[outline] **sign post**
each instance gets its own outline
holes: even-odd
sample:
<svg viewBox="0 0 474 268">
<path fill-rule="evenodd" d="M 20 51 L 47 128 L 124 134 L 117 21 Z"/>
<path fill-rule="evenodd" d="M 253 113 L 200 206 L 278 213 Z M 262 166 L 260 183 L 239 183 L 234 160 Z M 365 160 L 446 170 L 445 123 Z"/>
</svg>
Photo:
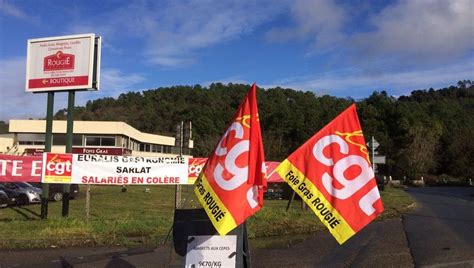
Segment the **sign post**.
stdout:
<svg viewBox="0 0 474 268">
<path fill-rule="evenodd" d="M 27 43 L 27 52 L 26 83 L 25 88 L 26 92 L 37 93 L 48 92 L 48 103 L 47 112 L 45 152 L 51 152 L 52 128 L 53 118 L 54 96 L 54 91 L 69 91 L 68 102 L 67 131 L 67 138 L 66 153 L 72 153 L 73 127 L 73 111 L 74 107 L 75 91 L 80 90 L 98 90 L 99 86 L 100 70 L 101 44 L 101 38 L 94 35 L 96 34 L 80 34 L 65 36 L 33 39 L 29 39 Z M 41 218 L 46 220 L 48 212 L 48 202 L 49 188 L 48 184 L 42 184 L 43 194 L 41 212 Z M 64 185 L 64 195 L 62 211 L 62 216 L 68 216 L 69 212 L 69 197 L 70 185 Z"/>
<path fill-rule="evenodd" d="M 45 145 L 45 152 L 51 152 L 52 142 L 52 129 L 53 119 L 54 97 L 54 92 L 48 92 L 47 103 L 47 113 L 46 122 Z M 42 186 L 42 190 L 41 209 L 41 219 L 47 219 L 48 213 L 48 206 L 49 188 L 49 184 L 43 182 Z"/>
<path fill-rule="evenodd" d="M 375 140 L 374 136 L 373 135 L 371 141 L 370 146 L 372 153 L 372 168 L 374 171 L 375 173 L 375 160 L 374 162 L 375 150 L 377 149 L 380 144 Z"/>
<path fill-rule="evenodd" d="M 377 165 L 375 164 L 385 164 L 385 156 L 376 155 L 379 153 L 375 150 L 381 145 L 375 139 L 373 135 L 371 141 L 366 144 L 371 148 L 371 152 L 372 166 L 374 173 L 377 173 Z"/>
<path fill-rule="evenodd" d="M 66 147 L 66 153 L 72 153 L 73 137 L 73 116 L 75 97 L 75 91 L 69 91 L 68 98 L 67 126 Z M 64 217 L 68 217 L 69 215 L 69 211 L 70 189 L 70 184 L 64 184 L 63 187 L 63 195 L 62 212 L 62 216 Z"/>
</svg>

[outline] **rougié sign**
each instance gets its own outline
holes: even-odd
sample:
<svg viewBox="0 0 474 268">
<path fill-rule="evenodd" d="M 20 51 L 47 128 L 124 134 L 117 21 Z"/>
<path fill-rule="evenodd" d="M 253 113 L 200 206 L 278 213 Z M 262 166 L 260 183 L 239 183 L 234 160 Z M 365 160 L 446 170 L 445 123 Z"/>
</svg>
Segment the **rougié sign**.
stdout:
<svg viewBox="0 0 474 268">
<path fill-rule="evenodd" d="M 32 92 L 75 90 L 98 89 L 99 85 L 99 75 L 101 39 L 93 34 L 81 34 L 79 35 L 73 35 L 56 37 L 33 39 L 28 39 L 27 58 L 26 81 L 26 92 Z"/>
</svg>

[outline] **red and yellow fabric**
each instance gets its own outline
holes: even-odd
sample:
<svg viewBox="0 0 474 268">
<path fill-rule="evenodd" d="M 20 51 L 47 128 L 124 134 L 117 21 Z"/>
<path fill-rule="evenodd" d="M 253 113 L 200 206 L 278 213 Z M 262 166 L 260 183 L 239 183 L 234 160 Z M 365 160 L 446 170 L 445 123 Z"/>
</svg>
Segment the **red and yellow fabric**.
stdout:
<svg viewBox="0 0 474 268">
<path fill-rule="evenodd" d="M 383 206 L 369 159 L 367 150 L 357 114 L 355 104 L 353 104 L 312 137 L 277 167 L 276 171 L 309 206 L 340 244 L 344 242 L 374 219 L 383 211 Z"/>
<path fill-rule="evenodd" d="M 242 223 L 263 206 L 263 196 L 266 186 L 263 145 L 259 122 L 256 95 L 256 85 L 254 84 L 249 91 L 244 100 L 236 112 L 226 131 L 210 156 L 203 170 L 194 184 L 194 190 L 201 204 L 204 208 L 214 226 L 220 235 L 224 235 Z"/>
</svg>

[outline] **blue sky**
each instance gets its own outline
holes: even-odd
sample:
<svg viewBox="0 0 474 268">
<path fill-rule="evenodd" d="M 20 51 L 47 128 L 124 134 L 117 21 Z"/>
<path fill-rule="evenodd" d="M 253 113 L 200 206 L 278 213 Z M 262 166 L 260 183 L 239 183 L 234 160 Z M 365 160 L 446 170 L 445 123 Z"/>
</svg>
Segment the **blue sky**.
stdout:
<svg viewBox="0 0 474 268">
<path fill-rule="evenodd" d="M 343 1 L 335 0 L 283 0 L 227 1 L 199 0 L 181 1 L 111 0 L 95 1 L 0 0 L 0 120 L 34 118 L 45 117 L 46 94 L 24 93 L 27 39 L 84 33 L 94 33 L 103 37 L 101 80 L 102 84 L 99 92 L 77 92 L 76 105 L 84 105 L 87 100 L 105 97 L 116 97 L 124 92 L 137 91 L 164 86 L 200 84 L 207 87 L 212 82 L 253 83 L 265 88 L 278 86 L 342 97 L 365 98 L 375 90 L 385 90 L 393 96 L 405 95 L 416 89 L 439 88 L 455 84 L 460 80 L 474 78 L 474 1 L 468 0 L 418 0 L 398 0 L 394 1 L 362 0 Z M 56 109 L 67 106 L 66 93 L 57 93 L 55 99 Z"/>
</svg>

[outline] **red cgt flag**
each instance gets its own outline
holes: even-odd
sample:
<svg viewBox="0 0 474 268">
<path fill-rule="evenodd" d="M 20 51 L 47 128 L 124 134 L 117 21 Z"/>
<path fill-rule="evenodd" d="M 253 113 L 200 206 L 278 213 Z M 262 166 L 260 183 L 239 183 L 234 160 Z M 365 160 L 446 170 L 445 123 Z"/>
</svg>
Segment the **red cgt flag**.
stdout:
<svg viewBox="0 0 474 268">
<path fill-rule="evenodd" d="M 263 193 L 266 188 L 264 157 L 263 147 L 258 115 L 256 96 L 256 85 L 253 84 L 244 101 L 236 112 L 232 121 L 213 152 L 208 159 L 207 163 L 194 185 L 194 191 L 214 226 L 220 235 L 225 235 L 243 222 L 263 206 Z"/>
<path fill-rule="evenodd" d="M 368 152 L 358 118 L 355 104 L 353 104 L 317 133 L 279 165 L 276 171 L 309 206 L 340 244 L 344 242 L 370 222 L 383 211 L 383 206 L 368 156 Z"/>
</svg>

